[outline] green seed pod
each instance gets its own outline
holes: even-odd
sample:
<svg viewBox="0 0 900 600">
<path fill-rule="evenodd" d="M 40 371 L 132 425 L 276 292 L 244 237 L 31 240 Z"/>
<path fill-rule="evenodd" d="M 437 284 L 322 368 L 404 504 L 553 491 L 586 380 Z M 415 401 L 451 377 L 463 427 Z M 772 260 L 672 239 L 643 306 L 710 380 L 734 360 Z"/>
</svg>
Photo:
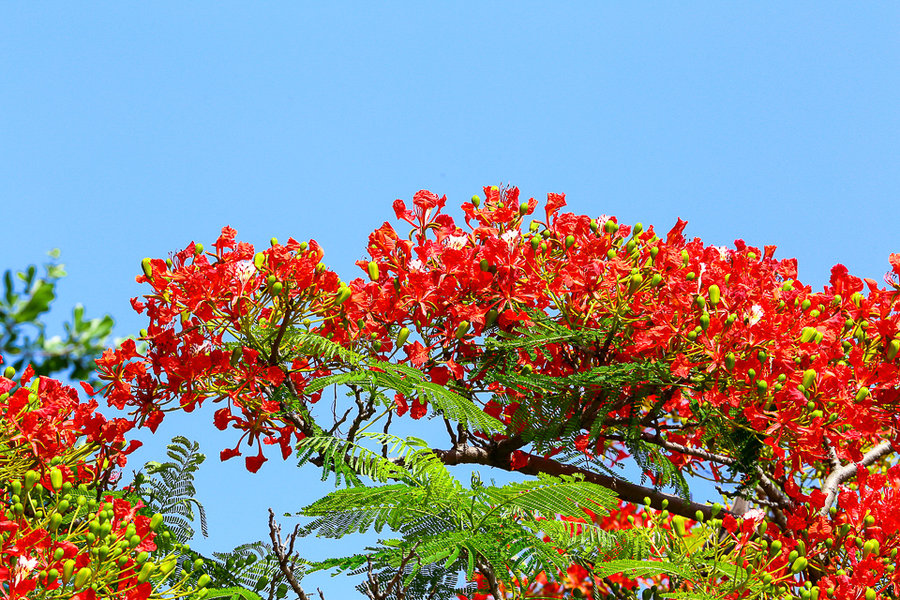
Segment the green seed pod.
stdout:
<svg viewBox="0 0 900 600">
<path fill-rule="evenodd" d="M 815 382 L 817 373 L 814 369 L 808 369 L 803 373 L 802 380 L 802 384 L 805 389 L 810 389 Z"/>
<path fill-rule="evenodd" d="M 605 233 L 613 234 L 617 232 L 620 226 L 611 219 L 605 223 L 604 227 Z"/>
<path fill-rule="evenodd" d="M 374 261 L 369 261 L 367 268 L 369 276 L 372 281 L 377 281 L 379 278 L 379 268 L 378 264 Z"/>
<path fill-rule="evenodd" d="M 76 573 L 73 584 L 75 590 L 82 588 L 87 582 L 90 578 L 92 574 L 92 570 L 88 567 L 83 567 Z"/>
<path fill-rule="evenodd" d="M 888 361 L 892 361 L 897 356 L 900 351 L 900 339 L 893 339 L 888 345 L 886 351 L 886 357 Z"/>
<path fill-rule="evenodd" d="M 345 286 L 341 286 L 336 293 L 335 300 L 336 304 L 339 305 L 346 301 L 352 295 L 352 291 L 349 287 Z"/>
<path fill-rule="evenodd" d="M 53 467 L 50 471 L 50 482 L 53 487 L 54 491 L 58 491 L 62 488 L 63 482 L 63 475 L 61 470 L 57 467 Z"/>
<path fill-rule="evenodd" d="M 455 333 L 456 339 L 462 339 L 466 334 L 469 330 L 471 324 L 467 321 L 463 320 L 459 324 Z"/>
<path fill-rule="evenodd" d="M 399 330 L 395 343 L 395 346 L 398 348 L 402 347 L 406 342 L 410 335 L 410 331 L 408 327 L 404 327 Z"/>
<path fill-rule="evenodd" d="M 152 271 L 151 258 L 147 257 L 142 259 L 141 263 L 142 269 L 145 275 L 148 279 L 152 278 Z"/>
<path fill-rule="evenodd" d="M 713 308 L 717 306 L 720 301 L 721 296 L 719 286 L 713 283 L 708 289 L 709 301 Z"/>
<path fill-rule="evenodd" d="M 856 403 L 859 403 L 865 400 L 869 396 L 870 392 L 869 388 L 863 387 L 858 390 L 855 399 Z"/>
<path fill-rule="evenodd" d="M 265 255 L 261 252 L 257 252 L 254 256 L 254 265 L 257 269 L 261 269 L 265 262 Z"/>
<path fill-rule="evenodd" d="M 575 243 L 575 237 L 572 235 L 567 235 L 565 239 L 565 247 L 566 249 L 570 249 Z"/>
<path fill-rule="evenodd" d="M 199 255 L 203 253 L 203 251 L 204 247 L 202 243 L 195 243 L 195 250 L 194 248 L 195 255 L 199 256 Z"/>
</svg>

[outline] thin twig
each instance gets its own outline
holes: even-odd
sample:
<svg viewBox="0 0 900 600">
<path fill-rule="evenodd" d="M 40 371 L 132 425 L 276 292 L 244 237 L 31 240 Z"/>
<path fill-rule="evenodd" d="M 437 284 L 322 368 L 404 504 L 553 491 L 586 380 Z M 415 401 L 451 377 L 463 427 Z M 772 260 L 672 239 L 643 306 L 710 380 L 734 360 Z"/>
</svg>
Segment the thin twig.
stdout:
<svg viewBox="0 0 900 600">
<path fill-rule="evenodd" d="M 270 538 L 273 544 L 273 549 L 277 557 L 280 569 L 296 594 L 298 595 L 299 600 L 310 600 L 300 585 L 288 563 L 289 558 L 293 551 L 293 546 L 298 533 L 298 529 L 295 530 L 290 537 L 290 548 L 287 555 L 285 555 L 285 548 L 281 536 L 281 531 L 280 526 L 275 521 L 274 511 L 269 507 L 269 522 Z M 320 595 L 321 597 L 321 590 L 319 590 Z"/>
</svg>

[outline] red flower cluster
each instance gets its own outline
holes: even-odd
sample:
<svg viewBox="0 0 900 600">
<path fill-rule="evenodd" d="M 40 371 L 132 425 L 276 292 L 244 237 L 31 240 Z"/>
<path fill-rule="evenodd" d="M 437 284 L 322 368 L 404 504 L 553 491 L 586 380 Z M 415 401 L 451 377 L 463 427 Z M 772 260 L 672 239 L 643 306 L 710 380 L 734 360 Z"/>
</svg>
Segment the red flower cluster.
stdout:
<svg viewBox="0 0 900 600">
<path fill-rule="evenodd" d="M 114 469 L 125 465 L 125 456 L 138 446 L 137 441 L 127 445 L 123 436 L 134 424 L 123 418 L 108 420 L 96 412 L 97 402 L 80 402 L 76 390 L 44 377 L 32 380 L 34 371 L 29 367 L 18 381 L 0 376 L 0 567 L 0 598 L 69 598 L 87 600 L 102 597 L 142 600 L 151 596 L 151 584 L 139 576 L 148 551 L 155 549 L 149 518 L 136 513 L 143 506 L 108 496 L 104 502 L 95 501 L 95 490 L 114 477 Z"/>
</svg>

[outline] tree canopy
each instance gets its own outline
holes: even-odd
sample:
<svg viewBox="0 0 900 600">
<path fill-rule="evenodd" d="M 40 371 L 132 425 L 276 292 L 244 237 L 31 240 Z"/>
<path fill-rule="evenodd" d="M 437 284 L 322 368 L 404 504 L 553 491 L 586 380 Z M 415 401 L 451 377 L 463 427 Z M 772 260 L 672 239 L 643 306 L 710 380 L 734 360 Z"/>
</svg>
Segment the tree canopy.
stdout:
<svg viewBox="0 0 900 600">
<path fill-rule="evenodd" d="M 369 236 L 361 277 L 346 282 L 322 262 L 324 251 L 314 240 L 277 242 L 258 252 L 227 226 L 208 251 L 196 241 L 167 258 L 146 258 L 138 279 L 149 291 L 131 305 L 149 321 L 139 337 L 105 351 L 95 366 L 99 384 L 84 391 L 123 412 L 106 422 L 75 391 L 31 372 L 0 380 L 5 415 L 0 466 L 4 471 L 1 559 L 7 597 L 256 597 L 313 596 L 303 588 L 303 575 L 323 569 L 360 577 L 359 590 L 370 598 L 633 598 L 896 598 L 900 593 L 897 455 L 900 254 L 892 254 L 883 285 L 834 266 L 828 286 L 818 293 L 798 280 L 796 260 L 775 258 L 775 246 L 722 248 L 684 237 L 684 220 L 660 236 L 653 227 L 564 212 L 564 195 L 520 201 L 518 189 L 491 187 L 462 205 L 464 224 L 444 212 L 447 199 L 426 191 L 392 205 L 401 230 L 387 222 Z M 172 521 L 147 515 L 140 481 L 114 495 L 110 483 L 130 448 L 124 439 L 130 427 L 156 428 L 168 413 L 189 413 L 205 402 L 216 403 L 214 427 L 238 432 L 220 453 L 222 461 L 241 456 L 248 471 L 258 471 L 274 452 L 335 479 L 340 488 L 297 512 L 304 520 L 286 537 L 272 514 L 268 543 L 214 561 L 193 555 Z M 296 541 L 305 534 L 337 538 L 370 529 L 387 536 L 376 546 L 324 561 L 305 560 Z M 501 486 L 455 479 L 446 467 L 463 464 L 521 473 L 527 481 Z M 400 420 L 432 419 L 443 425 L 443 436 L 426 439 L 392 434 Z M 170 466 L 152 469 L 164 486 L 166 469 L 193 469 L 189 441 L 175 440 Z M 703 479 L 718 491 L 715 498 L 696 492 Z M 258 562 L 254 577 L 234 574 Z"/>
</svg>

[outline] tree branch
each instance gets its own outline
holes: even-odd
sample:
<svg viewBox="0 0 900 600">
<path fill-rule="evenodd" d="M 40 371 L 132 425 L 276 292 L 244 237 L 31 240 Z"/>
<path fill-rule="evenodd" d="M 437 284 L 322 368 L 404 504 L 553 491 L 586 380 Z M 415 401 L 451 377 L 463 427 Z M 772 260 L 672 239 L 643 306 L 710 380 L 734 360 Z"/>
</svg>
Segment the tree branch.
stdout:
<svg viewBox="0 0 900 600">
<path fill-rule="evenodd" d="M 713 517 L 712 506 L 684 500 L 678 496 L 667 494 L 655 489 L 631 483 L 621 479 L 538 456 L 528 454 L 525 465 L 514 471 L 530 475 L 547 474 L 556 476 L 582 474 L 586 481 L 600 485 L 612 491 L 622 500 L 641 505 L 645 498 L 650 498 L 652 508 L 663 509 L 662 501 L 668 501 L 666 508 L 672 513 L 694 519 L 699 509 L 707 520 Z M 504 453 L 462 444 L 449 450 L 432 450 L 445 465 L 470 464 L 479 464 L 498 468 L 512 472 L 511 464 L 512 452 Z"/>
<path fill-rule="evenodd" d="M 867 467 L 894 450 L 891 440 L 885 440 L 867 452 L 859 462 L 843 466 L 832 471 L 828 476 L 823 486 L 823 491 L 826 492 L 826 500 L 820 512 L 823 515 L 827 514 L 829 510 L 836 500 L 839 486 L 854 477 L 857 473 L 859 467 Z"/>
<path fill-rule="evenodd" d="M 290 585 L 300 600 L 310 600 L 300 585 L 288 563 L 289 558 L 293 551 L 294 543 L 298 533 L 299 526 L 294 531 L 290 537 L 288 553 L 289 554 L 285 555 L 285 547 L 282 540 L 280 526 L 275 521 L 274 511 L 269 507 L 269 522 L 270 538 L 273 544 L 273 549 L 277 557 L 280 569 Z"/>
</svg>

